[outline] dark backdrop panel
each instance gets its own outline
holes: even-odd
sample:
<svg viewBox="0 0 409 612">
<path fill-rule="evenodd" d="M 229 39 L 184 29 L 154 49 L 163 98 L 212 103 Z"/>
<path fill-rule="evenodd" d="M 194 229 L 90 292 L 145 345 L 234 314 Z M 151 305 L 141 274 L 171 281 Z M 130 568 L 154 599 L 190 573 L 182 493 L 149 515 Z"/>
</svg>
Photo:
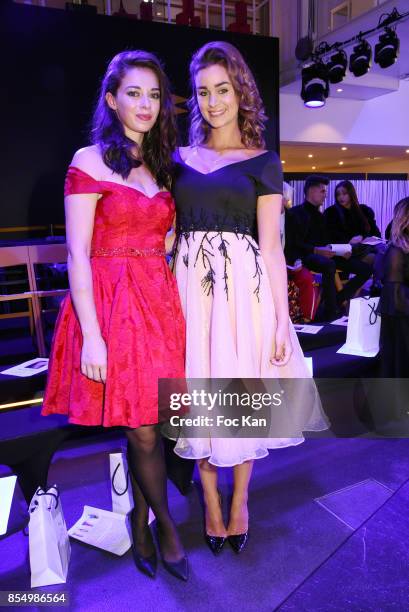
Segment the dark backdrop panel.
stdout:
<svg viewBox="0 0 409 612">
<path fill-rule="evenodd" d="M 232 34 L 210 30 L 136 21 L 120 18 L 79 14 L 37 7 L 2 3 L 0 10 L 0 50 L 3 91 L 0 100 L 2 162 L 0 166 L 0 227 L 62 223 L 64 219 L 62 190 L 65 172 L 75 150 L 88 144 L 88 126 L 100 81 L 110 58 L 118 52 L 127 49 L 140 48 L 157 53 L 163 60 L 175 94 L 186 98 L 188 94 L 188 62 L 193 52 L 209 40 L 228 40 L 239 48 L 254 72 L 270 119 L 267 132 L 267 147 L 278 150 L 278 40 L 269 38 Z M 180 115 L 182 132 L 186 130 L 186 115 Z"/>
</svg>

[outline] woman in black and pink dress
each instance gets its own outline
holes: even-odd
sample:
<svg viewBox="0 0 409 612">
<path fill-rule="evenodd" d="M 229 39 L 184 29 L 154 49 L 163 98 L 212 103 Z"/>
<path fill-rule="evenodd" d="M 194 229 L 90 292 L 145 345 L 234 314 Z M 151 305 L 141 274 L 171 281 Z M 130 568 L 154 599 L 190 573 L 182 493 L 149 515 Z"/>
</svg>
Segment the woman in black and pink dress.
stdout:
<svg viewBox="0 0 409 612">
<path fill-rule="evenodd" d="M 190 68 L 192 84 L 190 146 L 178 149 L 173 189 L 177 212 L 177 238 L 174 267 L 187 327 L 186 378 L 309 378 L 310 374 L 288 315 L 286 266 L 280 241 L 280 220 L 282 193 L 282 171 L 277 153 L 265 149 L 263 134 L 266 118 L 253 76 L 237 49 L 228 43 L 212 42 L 200 49 L 193 57 Z M 242 551 L 248 539 L 248 488 L 254 460 L 268 455 L 268 449 L 298 444 L 303 441 L 302 430 L 323 429 L 326 425 L 318 408 L 294 406 L 297 426 L 291 438 L 222 438 L 209 435 L 202 437 L 179 437 L 175 451 L 183 457 L 198 460 L 206 507 L 206 540 L 214 553 L 220 551 L 227 537 L 236 552 Z M 217 486 L 217 467 L 234 467 L 234 489 L 228 525 L 224 525 Z"/>
</svg>

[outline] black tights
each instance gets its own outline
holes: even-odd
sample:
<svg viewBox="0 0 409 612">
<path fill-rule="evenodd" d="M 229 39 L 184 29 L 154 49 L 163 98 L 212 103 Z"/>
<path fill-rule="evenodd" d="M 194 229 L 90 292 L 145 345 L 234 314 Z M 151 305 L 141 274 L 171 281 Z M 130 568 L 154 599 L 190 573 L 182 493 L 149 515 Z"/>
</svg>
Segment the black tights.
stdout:
<svg viewBox="0 0 409 612">
<path fill-rule="evenodd" d="M 147 556 L 152 553 L 153 545 L 149 529 L 147 529 L 148 519 L 148 508 L 151 507 L 156 517 L 158 535 L 161 547 L 162 553 L 167 561 L 176 561 L 185 555 L 174 524 L 169 512 L 167 490 L 167 478 L 161 438 L 158 425 L 150 425 L 127 431 L 128 447 L 128 464 L 130 472 L 135 508 L 132 514 L 132 527 L 134 542 L 142 556 Z"/>
</svg>

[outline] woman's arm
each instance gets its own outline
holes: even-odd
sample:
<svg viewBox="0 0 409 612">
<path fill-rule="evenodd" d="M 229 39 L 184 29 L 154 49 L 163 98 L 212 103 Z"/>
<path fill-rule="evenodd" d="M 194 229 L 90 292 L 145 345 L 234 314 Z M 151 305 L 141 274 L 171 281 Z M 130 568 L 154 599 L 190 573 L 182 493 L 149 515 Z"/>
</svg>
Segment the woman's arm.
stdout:
<svg viewBox="0 0 409 612">
<path fill-rule="evenodd" d="M 289 333 L 288 291 L 286 265 L 280 241 L 280 229 L 281 195 L 267 195 L 258 197 L 257 208 L 257 216 L 260 252 L 267 270 L 274 303 L 277 322 L 276 334 L 271 356 L 271 362 L 275 365 L 285 365 L 291 356 L 292 348 Z"/>
<path fill-rule="evenodd" d="M 67 263 L 71 296 L 80 325 L 83 338 L 83 343 L 81 357 L 81 372 L 89 378 L 98 382 L 106 382 L 106 346 L 102 336 L 97 317 L 94 299 L 92 275 L 90 260 L 90 253 L 96 205 L 100 195 L 96 194 L 78 194 L 66 196 L 65 202 L 66 225 L 68 256 Z M 95 172 L 95 168 L 90 164 L 85 151 L 75 154 L 72 164 L 87 173 Z"/>
<path fill-rule="evenodd" d="M 165 249 L 166 255 L 170 255 L 172 253 L 176 236 L 176 230 L 175 232 L 176 224 L 176 215 L 175 215 L 171 226 L 165 237 Z"/>
</svg>

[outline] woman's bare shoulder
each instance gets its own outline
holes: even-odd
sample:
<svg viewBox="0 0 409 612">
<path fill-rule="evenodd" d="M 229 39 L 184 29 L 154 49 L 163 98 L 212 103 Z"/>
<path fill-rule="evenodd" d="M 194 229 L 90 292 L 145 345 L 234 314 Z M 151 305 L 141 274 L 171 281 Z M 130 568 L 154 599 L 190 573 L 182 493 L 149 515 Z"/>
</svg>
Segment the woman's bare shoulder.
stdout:
<svg viewBox="0 0 409 612">
<path fill-rule="evenodd" d="M 71 165 L 76 167 L 94 177 L 97 178 L 102 176 L 104 165 L 99 146 L 97 145 L 92 145 L 80 149 L 74 154 Z"/>
<path fill-rule="evenodd" d="M 192 153 L 195 148 L 195 147 L 188 145 L 190 146 L 182 146 L 178 147 L 179 154 L 183 161 L 185 161 Z"/>
</svg>

